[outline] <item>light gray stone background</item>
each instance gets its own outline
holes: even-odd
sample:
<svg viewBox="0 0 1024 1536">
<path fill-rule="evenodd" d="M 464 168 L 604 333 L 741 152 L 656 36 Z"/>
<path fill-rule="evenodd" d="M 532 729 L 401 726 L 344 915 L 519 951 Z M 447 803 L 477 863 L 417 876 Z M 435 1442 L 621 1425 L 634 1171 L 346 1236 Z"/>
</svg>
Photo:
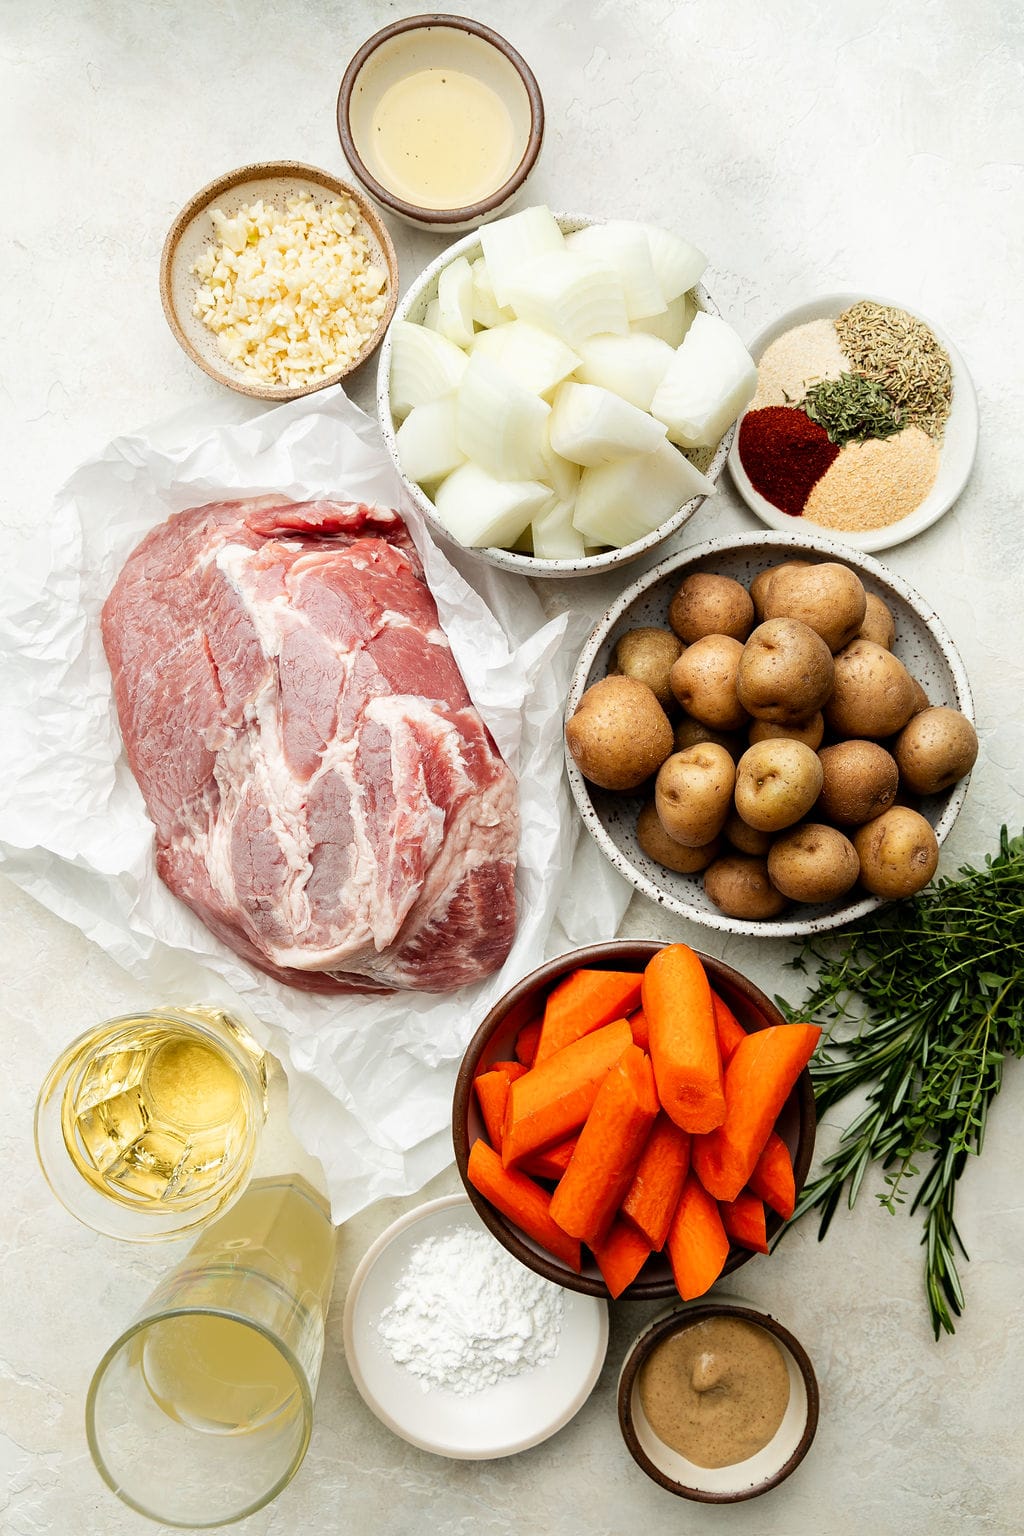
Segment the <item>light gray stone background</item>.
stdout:
<svg viewBox="0 0 1024 1536">
<path fill-rule="evenodd" d="M 710 252 L 709 287 L 746 338 L 781 311 L 822 291 L 859 288 L 891 294 L 932 315 L 960 345 L 979 390 L 983 436 L 974 476 L 956 508 L 925 534 L 881 557 L 936 605 L 964 656 L 975 690 L 983 750 L 963 813 L 943 852 L 944 873 L 994 848 L 1000 822 L 1022 825 L 1021 512 L 1024 16 L 1015 0 L 870 0 L 821 6 L 806 0 L 625 0 L 593 6 L 560 0 L 474 0 L 473 13 L 507 33 L 535 66 L 548 108 L 547 138 L 530 196 L 561 208 L 665 222 Z M 1023 1529 L 1024 1231 L 1019 1156 L 1024 1072 L 1011 1063 L 982 1155 L 963 1176 L 958 1220 L 972 1259 L 964 1274 L 969 1306 L 954 1338 L 933 1343 L 924 1308 L 917 1222 L 883 1213 L 868 1189 L 819 1246 L 809 1225 L 742 1271 L 742 1291 L 797 1332 L 815 1361 L 822 1391 L 821 1429 L 808 1460 L 787 1484 L 753 1504 L 715 1510 L 681 1503 L 648 1482 L 624 1452 L 614 1418 L 614 1383 L 627 1346 L 655 1309 L 615 1305 L 607 1365 L 595 1394 L 571 1424 L 544 1446 L 504 1462 L 466 1465 L 429 1457 L 390 1435 L 361 1404 L 343 1359 L 340 1311 L 349 1275 L 373 1236 L 417 1198 L 376 1206 L 346 1225 L 312 1447 L 300 1475 L 274 1506 L 237 1528 L 248 1536 L 557 1533 L 695 1532 L 739 1536 L 956 1536 Z M 217 391 L 180 353 L 162 319 L 156 279 L 161 240 L 176 210 L 197 187 L 228 168 L 263 158 L 300 158 L 345 173 L 334 126 L 334 96 L 347 59 L 365 36 L 407 8 L 373 0 L 0 0 L 2 511 L 5 565 L 29 546 L 63 477 L 111 437 Z M 155 1529 L 105 1492 L 86 1455 L 82 1422 L 84 1391 L 99 1356 L 181 1248 L 135 1249 L 91 1235 L 53 1203 L 32 1160 L 31 1115 L 36 1088 L 60 1043 L 96 1019 L 155 1001 L 85 940 L 12 887 L 3 885 L 3 1069 L 0 1073 L 0 1531 L 6 1536 L 137 1536 Z M 787 946 L 731 940 L 680 923 L 636 899 L 623 932 L 689 939 L 793 997 Z M 683 543 L 756 526 L 726 482 L 680 537 Z M 617 588 L 613 578 L 548 590 L 552 605 L 583 604 L 596 615 Z M 394 228 L 405 285 L 442 242 Z M 362 378 L 352 392 L 369 406 L 372 379 Z M 457 1187 L 449 1171 L 423 1197 Z"/>
</svg>

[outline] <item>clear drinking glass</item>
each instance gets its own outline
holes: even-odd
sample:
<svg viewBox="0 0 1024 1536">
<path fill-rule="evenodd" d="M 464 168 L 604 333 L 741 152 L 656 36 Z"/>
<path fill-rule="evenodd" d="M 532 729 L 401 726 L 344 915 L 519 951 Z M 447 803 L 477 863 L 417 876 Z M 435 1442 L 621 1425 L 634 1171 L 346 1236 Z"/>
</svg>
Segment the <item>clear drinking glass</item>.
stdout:
<svg viewBox="0 0 1024 1536">
<path fill-rule="evenodd" d="M 263 1507 L 287 1485 L 301 1464 L 308 1445 L 336 1259 L 336 1233 L 326 1201 L 299 1175 L 254 1180 L 228 1213 L 206 1229 L 183 1262 L 157 1288 L 135 1320 L 105 1354 L 93 1378 L 87 1399 L 86 1426 L 90 1453 L 105 1482 L 126 1504 L 152 1519 L 189 1528 L 210 1527 L 237 1520 Z"/>
<path fill-rule="evenodd" d="M 41 1089 L 36 1106 L 35 1135 L 38 1158 L 52 1190 L 70 1212 L 97 1231 L 119 1238 L 145 1240 L 178 1237 L 220 1213 L 243 1189 L 251 1171 L 267 1109 L 267 1068 L 262 1050 L 238 1021 L 216 1007 L 199 1006 L 145 1011 L 101 1022 L 74 1041 L 54 1064 Z"/>
</svg>

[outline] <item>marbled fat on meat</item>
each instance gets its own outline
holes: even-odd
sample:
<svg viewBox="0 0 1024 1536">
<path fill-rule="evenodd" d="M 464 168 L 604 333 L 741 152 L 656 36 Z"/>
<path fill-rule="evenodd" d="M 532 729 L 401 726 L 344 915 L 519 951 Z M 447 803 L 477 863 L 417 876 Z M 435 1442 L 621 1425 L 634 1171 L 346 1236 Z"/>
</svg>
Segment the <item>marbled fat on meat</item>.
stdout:
<svg viewBox="0 0 1024 1536">
<path fill-rule="evenodd" d="M 156 863 L 162 879 L 232 949 L 274 977 L 308 990 L 451 989 L 487 976 L 504 961 L 515 931 L 514 875 L 518 828 L 516 786 L 467 694 L 404 523 L 390 510 L 323 501 L 299 504 L 261 498 L 198 508 L 173 516 L 147 536 L 130 557 L 103 608 L 102 625 L 125 749 L 156 829 Z"/>
</svg>

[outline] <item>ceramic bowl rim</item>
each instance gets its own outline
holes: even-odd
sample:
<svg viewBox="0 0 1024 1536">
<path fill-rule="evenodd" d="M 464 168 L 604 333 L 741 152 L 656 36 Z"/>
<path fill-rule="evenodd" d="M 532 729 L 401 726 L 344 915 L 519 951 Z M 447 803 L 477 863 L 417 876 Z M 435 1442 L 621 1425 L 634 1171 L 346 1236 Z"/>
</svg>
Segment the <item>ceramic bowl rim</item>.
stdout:
<svg viewBox="0 0 1024 1536">
<path fill-rule="evenodd" d="M 525 59 L 511 43 L 491 27 L 473 18 L 449 13 L 431 13 L 402 18 L 384 26 L 363 42 L 348 64 L 339 87 L 336 111 L 337 129 L 346 161 L 367 191 L 389 211 L 418 223 L 435 227 L 455 226 L 470 221 L 480 221 L 507 202 L 530 176 L 543 143 L 545 120 L 543 101 L 537 79 Z M 398 197 L 373 176 L 355 145 L 350 124 L 350 105 L 356 82 L 365 65 L 381 45 L 405 33 L 433 29 L 462 31 L 478 37 L 497 51 L 513 66 L 525 87 L 530 109 L 530 126 L 523 155 L 510 176 L 494 192 L 465 206 L 449 209 L 429 209 Z"/>
<path fill-rule="evenodd" d="M 743 1502 L 767 1492 L 789 1477 L 806 1455 L 814 1439 L 819 1419 L 820 1397 L 816 1375 L 810 1358 L 800 1341 L 771 1315 L 739 1301 L 712 1298 L 701 1298 L 655 1320 L 633 1342 L 623 1362 L 617 1388 L 617 1407 L 620 1430 L 630 1454 L 644 1472 L 669 1492 L 696 1502 L 720 1504 Z M 802 1433 L 795 1449 L 777 1471 L 751 1488 L 734 1491 L 706 1491 L 681 1483 L 659 1469 L 641 1446 L 632 1414 L 632 1390 L 638 1373 L 655 1346 L 685 1328 L 713 1317 L 730 1317 L 760 1327 L 783 1343 L 793 1359 L 804 1382 L 807 1401 L 807 1413 Z"/>
<path fill-rule="evenodd" d="M 296 160 L 252 162 L 219 175 L 195 192 L 177 213 L 164 239 L 159 266 L 159 288 L 164 316 L 178 344 L 193 363 L 214 380 L 246 396 L 280 403 L 305 396 L 337 384 L 367 362 L 385 339 L 398 302 L 399 268 L 392 238 L 376 209 L 359 187 L 313 165 Z M 235 376 L 226 362 L 222 369 L 200 354 L 180 322 L 170 274 L 177 248 L 187 228 L 218 197 L 249 181 L 278 179 L 311 181 L 337 196 L 350 197 L 381 248 L 388 271 L 387 304 L 374 331 L 353 361 L 301 386 L 250 383 L 244 376 Z"/>
<path fill-rule="evenodd" d="M 591 964 L 619 960 L 642 966 L 672 941 L 641 939 L 615 939 L 573 949 L 548 961 L 515 983 L 492 1007 L 468 1043 L 458 1069 L 452 1105 L 452 1136 L 456 1165 L 467 1196 L 487 1228 L 519 1260 L 540 1275 L 568 1289 L 610 1300 L 608 1289 L 601 1277 L 576 1273 L 551 1256 L 540 1252 L 519 1236 L 514 1226 L 473 1187 L 468 1178 L 469 1120 L 475 1073 L 491 1039 L 517 1004 L 571 971 Z M 805 1067 L 792 1091 L 797 1097 L 797 1147 L 792 1163 L 797 1194 L 805 1183 L 813 1157 L 817 1125 L 814 1092 L 809 1072 Z M 751 1009 L 764 1019 L 764 1027 L 786 1023 L 782 1013 L 756 983 L 720 959 L 694 950 L 713 982 L 723 982 L 741 994 Z M 637 1279 L 621 1293 L 620 1301 L 679 1299 L 671 1274 L 664 1278 Z M 729 1276 L 754 1257 L 754 1253 L 732 1246 L 721 1277 Z M 783 1220 L 768 1211 L 770 1237 L 782 1229 Z"/>
<path fill-rule="evenodd" d="M 962 714 L 974 723 L 974 702 L 966 669 L 948 631 L 929 603 L 895 572 L 870 555 L 817 534 L 794 533 L 783 535 L 771 529 L 744 534 L 722 536 L 680 549 L 643 574 L 616 598 L 591 631 L 574 667 L 565 705 L 564 721 L 572 716 L 586 687 L 588 676 L 603 642 L 620 618 L 648 589 L 684 566 L 695 566 L 714 557 L 780 544 L 795 552 L 810 552 L 864 570 L 881 585 L 895 591 L 923 624 L 939 648 L 951 674 Z M 835 903 L 832 911 L 809 919 L 791 916 L 759 921 L 735 918 L 700 908 L 652 882 L 613 841 L 601 822 L 591 798 L 589 788 L 566 746 L 564 754 L 570 789 L 584 825 L 610 863 L 644 896 L 670 911 L 712 929 L 762 938 L 792 938 L 825 932 L 850 923 L 888 903 L 885 898 L 865 895 L 851 904 Z M 946 804 L 933 829 L 940 847 L 953 826 L 965 801 L 970 773 L 945 792 Z"/>
</svg>

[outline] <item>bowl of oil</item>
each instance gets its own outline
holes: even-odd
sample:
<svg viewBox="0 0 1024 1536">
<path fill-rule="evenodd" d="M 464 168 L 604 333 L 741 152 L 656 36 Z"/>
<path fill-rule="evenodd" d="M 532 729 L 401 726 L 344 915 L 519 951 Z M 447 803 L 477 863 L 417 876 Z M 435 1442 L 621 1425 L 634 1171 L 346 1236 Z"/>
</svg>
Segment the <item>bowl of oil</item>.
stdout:
<svg viewBox="0 0 1024 1536">
<path fill-rule="evenodd" d="M 756 1497 L 790 1477 L 808 1452 L 817 1429 L 819 1398 L 814 1368 L 803 1346 L 782 1324 L 739 1298 L 698 1301 L 659 1317 L 635 1342 L 623 1364 L 618 1386 L 618 1412 L 621 1432 L 632 1457 L 647 1476 L 677 1496 L 704 1503 L 736 1503 Z"/>
<path fill-rule="evenodd" d="M 505 209 L 523 188 L 540 154 L 544 125 L 543 103 L 536 78 L 518 51 L 495 30 L 469 17 L 438 14 L 408 17 L 388 25 L 370 37 L 354 55 L 345 72 L 338 97 L 337 124 L 343 151 L 354 175 L 378 204 L 401 220 L 418 228 L 446 232 L 466 231 Z"/>
</svg>

